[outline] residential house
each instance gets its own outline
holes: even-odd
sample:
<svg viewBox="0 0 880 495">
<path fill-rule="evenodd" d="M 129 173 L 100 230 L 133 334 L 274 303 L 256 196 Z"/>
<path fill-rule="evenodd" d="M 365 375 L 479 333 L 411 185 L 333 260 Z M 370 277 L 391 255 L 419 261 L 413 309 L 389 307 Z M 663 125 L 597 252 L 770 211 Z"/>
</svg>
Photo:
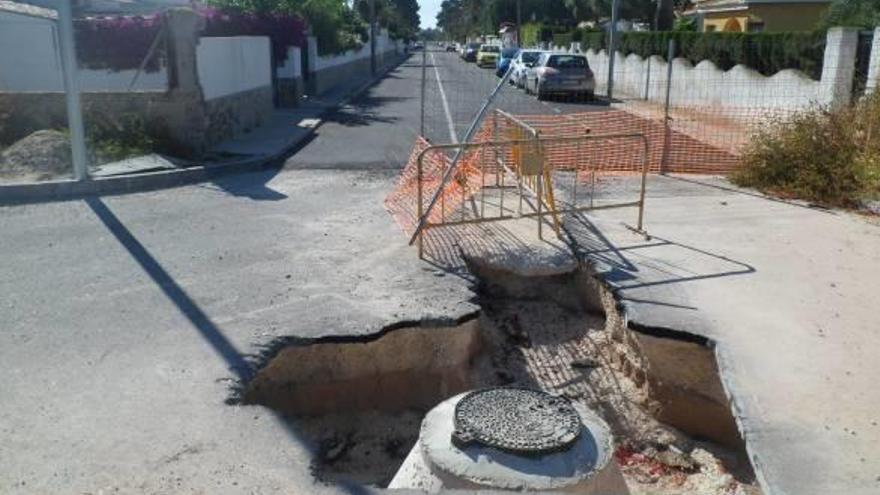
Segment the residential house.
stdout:
<svg viewBox="0 0 880 495">
<path fill-rule="evenodd" d="M 830 6 L 831 0 L 694 0 L 693 7 L 685 14 L 697 17 L 702 32 L 762 32 L 807 31 L 813 29 Z"/>
</svg>

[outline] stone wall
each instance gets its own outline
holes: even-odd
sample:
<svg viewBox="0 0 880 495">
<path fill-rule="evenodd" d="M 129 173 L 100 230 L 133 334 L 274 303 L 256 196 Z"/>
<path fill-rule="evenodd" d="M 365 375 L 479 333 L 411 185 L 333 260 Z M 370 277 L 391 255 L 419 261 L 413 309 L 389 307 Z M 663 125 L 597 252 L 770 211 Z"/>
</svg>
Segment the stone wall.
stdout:
<svg viewBox="0 0 880 495">
<path fill-rule="evenodd" d="M 273 109 L 271 85 L 245 91 L 205 101 L 206 115 L 206 121 L 205 138 L 208 143 L 215 143 L 251 130 L 266 123 L 271 116 Z"/>
<path fill-rule="evenodd" d="M 266 37 L 200 38 L 202 18 L 189 9 L 171 9 L 165 13 L 168 61 L 165 72 L 168 83 L 158 90 L 134 91 L 98 91 L 87 86 L 81 93 L 84 120 L 87 129 L 97 126 L 114 128 L 127 117 L 137 117 L 143 124 L 144 129 L 163 144 L 164 151 L 183 156 L 199 155 L 213 144 L 250 130 L 267 121 L 273 109 L 270 46 Z M 37 130 L 67 128 L 67 117 L 64 92 L 33 87 L 28 90 L 0 91 L 0 143 L 9 144 Z"/>
</svg>

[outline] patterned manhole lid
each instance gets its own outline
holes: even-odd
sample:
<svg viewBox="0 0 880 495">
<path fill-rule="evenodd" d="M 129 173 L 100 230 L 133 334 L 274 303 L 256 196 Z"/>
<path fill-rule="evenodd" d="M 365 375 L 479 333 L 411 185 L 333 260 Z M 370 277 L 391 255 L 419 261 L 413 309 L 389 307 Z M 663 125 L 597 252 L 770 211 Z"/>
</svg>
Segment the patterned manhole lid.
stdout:
<svg viewBox="0 0 880 495">
<path fill-rule="evenodd" d="M 536 455 L 565 450 L 578 439 L 582 426 L 580 416 L 568 400 L 539 391 L 520 388 L 500 387 L 475 391 L 468 394 L 459 401 L 455 409 L 452 442 L 461 447 L 474 443 L 518 454 Z"/>
</svg>

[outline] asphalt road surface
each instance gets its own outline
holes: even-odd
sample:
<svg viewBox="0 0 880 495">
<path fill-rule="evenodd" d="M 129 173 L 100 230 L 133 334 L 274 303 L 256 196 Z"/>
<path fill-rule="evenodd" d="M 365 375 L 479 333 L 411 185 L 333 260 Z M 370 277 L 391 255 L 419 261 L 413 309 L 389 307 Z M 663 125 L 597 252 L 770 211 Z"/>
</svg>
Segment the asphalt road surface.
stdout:
<svg viewBox="0 0 880 495">
<path fill-rule="evenodd" d="M 324 121 L 312 141 L 287 160 L 286 167 L 300 169 L 398 169 L 405 163 L 421 127 L 422 53 L 416 53 L 364 94 L 325 116 Z M 461 140 L 481 107 L 500 81 L 493 69 L 478 68 L 475 64 L 463 62 L 456 53 L 427 52 L 425 72 L 425 134 L 433 143 L 447 143 Z M 607 109 L 605 102 L 541 101 L 510 85 L 505 85 L 492 106 L 515 114 L 562 114 Z"/>
</svg>

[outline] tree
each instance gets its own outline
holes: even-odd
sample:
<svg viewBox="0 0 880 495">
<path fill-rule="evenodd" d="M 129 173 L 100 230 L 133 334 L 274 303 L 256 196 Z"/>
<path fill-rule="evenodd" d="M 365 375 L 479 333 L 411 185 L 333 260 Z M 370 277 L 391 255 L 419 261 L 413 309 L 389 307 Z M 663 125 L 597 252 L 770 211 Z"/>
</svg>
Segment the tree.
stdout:
<svg viewBox="0 0 880 495">
<path fill-rule="evenodd" d="M 374 0 L 378 26 L 387 28 L 392 37 L 411 40 L 416 38 L 420 25 L 419 8 L 417 0 Z M 359 13 L 361 17 L 369 22 L 370 10 L 369 4 L 371 0 L 355 0 L 353 6 Z"/>
<path fill-rule="evenodd" d="M 345 0 L 207 0 L 207 5 L 223 9 L 260 14 L 280 13 L 287 14 L 299 14 L 307 20 L 312 34 L 317 37 L 319 51 L 323 54 L 334 54 L 358 47 L 367 39 L 367 26 L 357 13 L 351 8 Z"/>
<path fill-rule="evenodd" d="M 880 0 L 836 0 L 832 4 L 823 20 L 820 23 L 820 28 L 825 29 L 836 26 L 860 27 L 868 29 L 872 29 L 876 26 L 880 26 Z"/>
<path fill-rule="evenodd" d="M 658 0 L 656 13 L 654 21 L 654 27 L 655 31 L 670 31 L 673 29 L 675 20 L 674 11 L 674 4 L 673 0 Z"/>
</svg>

